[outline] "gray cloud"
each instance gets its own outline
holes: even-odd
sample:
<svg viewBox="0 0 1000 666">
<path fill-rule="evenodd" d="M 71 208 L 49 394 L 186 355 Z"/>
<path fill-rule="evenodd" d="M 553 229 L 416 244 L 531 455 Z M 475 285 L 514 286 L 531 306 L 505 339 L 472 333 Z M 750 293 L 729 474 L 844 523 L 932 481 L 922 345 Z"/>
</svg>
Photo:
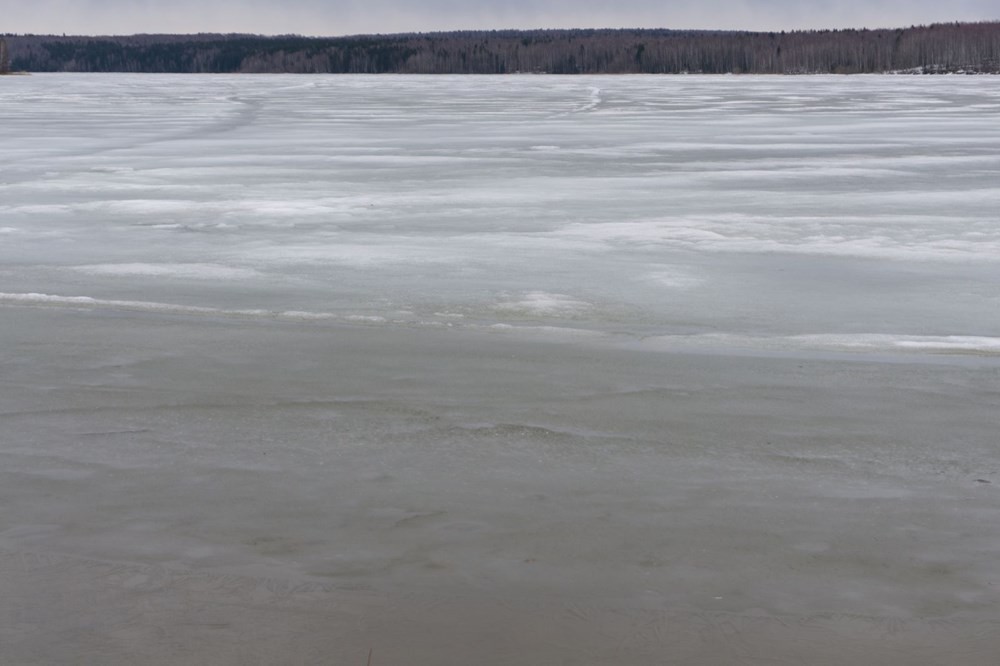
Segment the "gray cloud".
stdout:
<svg viewBox="0 0 1000 666">
<path fill-rule="evenodd" d="M 1000 9 L 995 0 L 880 0 L 711 0 L 676 2 L 665 0 L 621 0 L 613 5 L 606 0 L 283 0 L 173 0 L 35 0 L 29 3 L 8 3 L 0 16 L 0 32 L 99 34 L 121 34 L 139 32 L 249 32 L 269 34 L 289 33 L 325 35 L 466 29 L 587 27 L 649 27 L 771 30 L 837 27 L 899 27 L 932 22 L 999 19 Z"/>
</svg>

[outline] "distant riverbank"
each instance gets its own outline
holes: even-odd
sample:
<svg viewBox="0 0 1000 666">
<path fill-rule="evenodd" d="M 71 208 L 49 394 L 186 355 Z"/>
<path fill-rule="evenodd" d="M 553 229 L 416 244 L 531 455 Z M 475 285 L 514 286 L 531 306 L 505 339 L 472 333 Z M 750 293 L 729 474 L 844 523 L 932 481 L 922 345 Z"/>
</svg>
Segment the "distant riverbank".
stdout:
<svg viewBox="0 0 1000 666">
<path fill-rule="evenodd" d="M 32 71 L 171 73 L 320 73 L 506 74 L 521 73 L 570 74 L 845 74 L 866 73 L 961 74 L 1000 73 L 1000 22 L 938 24 L 895 29 L 860 29 L 763 32 L 647 29 L 607 29 L 468 31 L 331 37 L 273 36 L 231 34 L 96 36 L 7 35 L 12 70 Z"/>
</svg>

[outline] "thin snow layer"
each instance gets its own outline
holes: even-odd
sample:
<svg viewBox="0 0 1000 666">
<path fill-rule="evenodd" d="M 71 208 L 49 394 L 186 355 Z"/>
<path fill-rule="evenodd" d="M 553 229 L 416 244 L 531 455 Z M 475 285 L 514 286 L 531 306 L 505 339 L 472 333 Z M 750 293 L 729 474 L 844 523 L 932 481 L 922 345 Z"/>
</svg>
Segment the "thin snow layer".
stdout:
<svg viewBox="0 0 1000 666">
<path fill-rule="evenodd" d="M 564 294 L 555 294 L 542 291 L 531 291 L 519 297 L 502 301 L 495 306 L 495 310 L 505 313 L 533 315 L 538 316 L 572 316 L 580 314 L 592 308 L 591 304 L 571 297 Z"/>
<path fill-rule="evenodd" d="M 323 321 L 374 325 L 444 326 L 513 334 L 571 343 L 582 338 L 622 345 L 622 336 L 563 325 L 557 326 L 499 323 L 487 325 L 462 322 L 466 315 L 437 311 L 430 319 L 424 320 L 347 312 L 251 309 L 226 309 L 147 301 L 103 299 L 86 296 L 66 296 L 37 293 L 0 293 L 0 306 L 6 305 L 143 312 L 219 318 L 270 319 L 316 322 Z M 903 334 L 824 334 L 781 336 L 757 336 L 715 333 L 688 335 L 665 335 L 644 337 L 637 342 L 641 347 L 665 350 L 741 349 L 775 351 L 907 352 L 968 353 L 982 355 L 1000 355 L 1000 337 L 952 335 L 942 336 L 918 336 Z M 596 306 L 563 295 L 530 291 L 518 300 L 507 300 L 496 304 L 493 309 L 509 316 L 514 320 L 559 319 L 578 319 Z"/>
<path fill-rule="evenodd" d="M 973 78 L 821 77 L 312 77 L 91 76 L 40 75 L 12 80 L 0 95 L 5 166 L 0 182 L 0 265 L 7 294 L 44 294 L 225 312 L 334 313 L 377 323 L 476 327 L 480 330 L 561 327 L 642 339 L 721 339 L 795 347 L 841 336 L 902 336 L 910 341 L 988 338 L 1000 332 L 1000 300 L 995 277 L 1000 269 L 1000 127 L 994 122 L 1000 91 Z"/>
<path fill-rule="evenodd" d="M 985 355 L 1000 355 L 1000 337 L 950 335 L 946 336 L 925 336 L 877 334 L 826 334 L 766 337 L 762 336 L 741 336 L 729 334 L 686 335 L 653 336 L 643 340 L 641 345 L 664 349 L 695 349 L 699 348 L 756 349 L 772 351 L 795 349 L 809 350 L 891 352 L 896 351 L 923 351 L 943 353 L 967 353 Z"/>
<path fill-rule="evenodd" d="M 261 309 L 229 309 L 146 301 L 105 299 L 86 296 L 66 296 L 38 293 L 0 293 L 0 305 L 34 306 L 127 311 L 194 316 L 204 316 L 220 318 L 285 319 L 309 321 L 334 320 L 353 322 L 382 323 L 386 321 L 383 317 L 350 313 L 342 314 L 336 313 L 292 310 L 276 311 Z"/>
<path fill-rule="evenodd" d="M 187 263 L 170 264 L 150 263 L 97 264 L 72 267 L 77 271 L 93 275 L 116 276 L 143 276 L 166 277 L 201 280 L 240 280 L 258 277 L 262 275 L 256 270 L 211 264 Z"/>
<path fill-rule="evenodd" d="M 36 306 L 61 306 L 83 308 L 102 308 L 183 314 L 233 315 L 260 316 L 275 314 L 262 310 L 233 310 L 156 302 L 104 299 L 85 296 L 66 296 L 38 293 L 0 293 L 0 304 Z"/>
<path fill-rule="evenodd" d="M 885 225 L 876 236 L 871 233 L 870 218 L 820 217 L 752 217 L 740 215 L 721 215 L 694 219 L 671 218 L 625 222 L 590 224 L 572 223 L 552 233 L 553 239 L 591 243 L 596 250 L 613 250 L 620 246 L 655 248 L 665 246 L 709 252 L 758 253 L 773 252 L 897 260 L 944 261 L 980 261 L 993 262 L 1000 253 L 1000 230 L 987 218 L 967 228 L 943 235 L 936 226 L 941 220 L 908 217 L 883 220 Z M 1000 195 L 1000 189 L 988 193 L 993 197 Z M 914 192 L 913 199 L 926 198 Z"/>
</svg>

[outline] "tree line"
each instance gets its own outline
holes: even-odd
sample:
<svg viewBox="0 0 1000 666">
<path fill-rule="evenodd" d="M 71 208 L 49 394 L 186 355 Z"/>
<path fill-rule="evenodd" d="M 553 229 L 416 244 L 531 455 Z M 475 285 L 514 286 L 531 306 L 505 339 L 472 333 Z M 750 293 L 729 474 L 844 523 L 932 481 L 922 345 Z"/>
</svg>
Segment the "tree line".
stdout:
<svg viewBox="0 0 1000 666">
<path fill-rule="evenodd" d="M 2 75 L 10 73 L 10 64 L 9 53 L 6 41 L 3 37 L 0 37 L 0 75 Z"/>
<path fill-rule="evenodd" d="M 26 71 L 226 73 L 388 73 L 479 74 L 538 73 L 565 74 L 663 73 L 801 74 L 818 73 L 878 73 L 890 71 L 1000 73 L 1000 22 L 938 24 L 896 29 L 862 29 L 761 32 L 648 29 L 613 29 L 469 31 L 323 38 L 229 34 L 107 36 L 6 35 L 10 67 Z"/>
</svg>

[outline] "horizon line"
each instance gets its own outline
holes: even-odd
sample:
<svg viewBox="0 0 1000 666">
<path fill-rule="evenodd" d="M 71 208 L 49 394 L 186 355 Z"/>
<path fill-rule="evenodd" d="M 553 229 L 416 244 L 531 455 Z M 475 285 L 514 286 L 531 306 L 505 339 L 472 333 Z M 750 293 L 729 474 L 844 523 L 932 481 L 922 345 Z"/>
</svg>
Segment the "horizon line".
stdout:
<svg viewBox="0 0 1000 666">
<path fill-rule="evenodd" d="M 664 32 L 754 34 L 788 34 L 824 32 L 895 31 L 932 28 L 940 26 L 985 25 L 1000 23 L 1000 18 L 969 21 L 943 21 L 905 26 L 877 27 L 836 27 L 780 29 L 776 30 L 725 28 L 620 27 L 504 28 L 478 28 L 397 32 L 376 32 L 337 34 L 269 33 L 200 31 L 196 32 L 144 32 L 122 33 L 73 33 L 18 32 L 0 33 L 0 37 L 52 37 L 62 39 L 76 38 L 129 37 L 186 37 L 209 36 L 269 38 L 340 39 L 369 37 L 426 36 L 471 33 L 606 32 Z"/>
</svg>

